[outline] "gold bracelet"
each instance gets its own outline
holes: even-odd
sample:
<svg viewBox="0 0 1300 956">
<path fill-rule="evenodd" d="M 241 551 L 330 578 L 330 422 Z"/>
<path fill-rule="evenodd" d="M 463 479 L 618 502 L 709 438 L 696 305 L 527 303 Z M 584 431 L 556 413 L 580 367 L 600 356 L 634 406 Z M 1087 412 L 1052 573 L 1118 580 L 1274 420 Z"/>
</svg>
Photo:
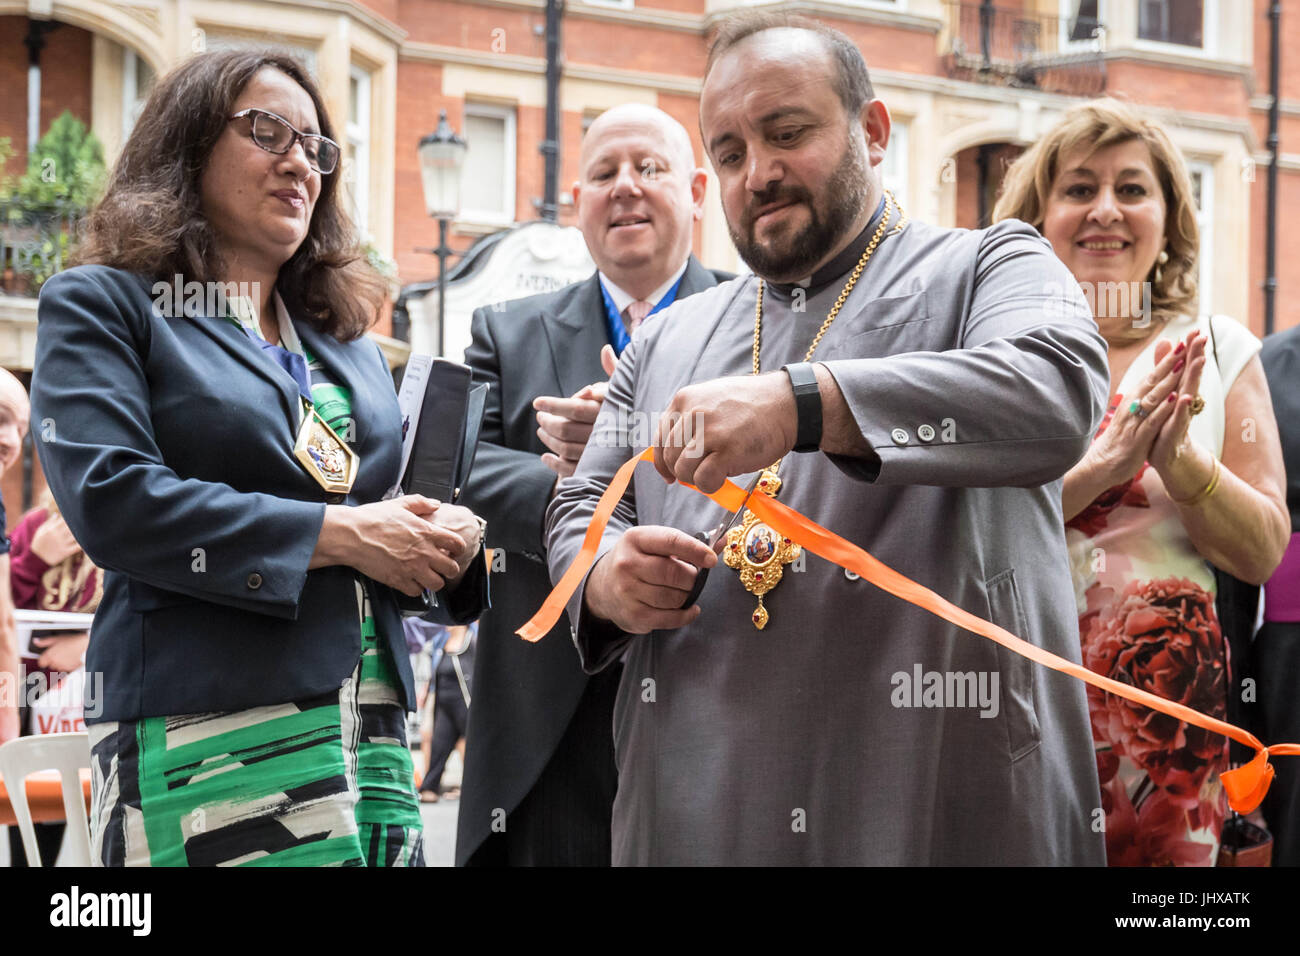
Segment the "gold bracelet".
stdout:
<svg viewBox="0 0 1300 956">
<path fill-rule="evenodd" d="M 1221 475 L 1221 466 L 1219 460 L 1216 456 L 1213 460 L 1213 475 L 1205 489 L 1190 498 L 1182 500 L 1172 499 L 1178 505 L 1184 507 L 1193 507 L 1210 497 L 1217 488 Z"/>
</svg>

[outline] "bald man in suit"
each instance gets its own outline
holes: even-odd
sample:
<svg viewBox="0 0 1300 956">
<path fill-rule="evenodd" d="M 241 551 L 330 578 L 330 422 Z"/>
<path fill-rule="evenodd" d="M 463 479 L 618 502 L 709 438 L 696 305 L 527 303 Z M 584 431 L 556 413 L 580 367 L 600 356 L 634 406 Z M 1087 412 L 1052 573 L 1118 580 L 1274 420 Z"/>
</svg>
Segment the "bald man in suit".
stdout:
<svg viewBox="0 0 1300 956">
<path fill-rule="evenodd" d="M 602 113 L 584 137 L 580 179 L 572 188 L 579 224 L 598 272 L 590 278 L 557 291 L 477 310 L 472 321 L 473 341 L 465 356 L 477 379 L 492 385 L 473 477 L 463 502 L 488 520 L 487 546 L 505 553 L 494 560 L 493 608 L 483 616 L 472 693 L 456 853 L 456 865 L 608 865 L 611 857 L 610 822 L 617 781 L 612 742 L 612 711 L 621 669 L 585 676 L 566 623 L 537 644 L 525 643 L 513 633 L 538 609 L 550 589 L 543 536 L 544 515 L 559 478 L 572 474 L 598 412 L 616 359 L 641 324 L 653 324 L 658 311 L 729 276 L 707 271 L 691 254 L 692 228 L 702 215 L 707 173 L 697 165 L 686 129 L 661 110 L 628 104 Z"/>
</svg>

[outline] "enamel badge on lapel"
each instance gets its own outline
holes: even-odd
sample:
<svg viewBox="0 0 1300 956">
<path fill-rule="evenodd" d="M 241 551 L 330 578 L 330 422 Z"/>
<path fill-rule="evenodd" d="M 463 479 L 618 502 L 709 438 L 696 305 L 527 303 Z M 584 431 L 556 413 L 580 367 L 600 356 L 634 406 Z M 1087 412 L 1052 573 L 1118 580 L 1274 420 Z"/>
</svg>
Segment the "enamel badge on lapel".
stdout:
<svg viewBox="0 0 1300 956">
<path fill-rule="evenodd" d="M 741 583 L 751 593 L 758 597 L 758 605 L 751 618 L 755 627 L 761 631 L 768 623 L 769 615 L 763 603 L 763 595 L 774 588 L 782 579 L 785 565 L 797 560 L 802 550 L 801 546 L 771 529 L 751 511 L 747 511 L 743 523 L 727 532 L 727 544 L 723 551 L 723 559 L 727 566 L 738 570 Z M 759 477 L 757 491 L 775 498 L 782 482 L 774 471 L 767 470 Z"/>
<path fill-rule="evenodd" d="M 359 458 L 338 436 L 318 412 L 312 397 L 310 367 L 313 360 L 306 352 L 280 297 L 276 292 L 274 301 L 280 334 L 280 344 L 270 344 L 261 331 L 255 307 L 248 297 L 235 297 L 227 300 L 225 316 L 262 350 L 262 354 L 294 380 L 300 402 L 301 418 L 293 450 L 294 456 L 308 473 L 328 494 L 346 494 L 350 492 L 359 470 Z"/>
<path fill-rule="evenodd" d="M 334 432 L 312 405 L 307 409 L 295 443 L 294 454 L 297 459 L 326 492 L 337 494 L 348 494 L 355 480 L 359 464 L 359 458 Z"/>
</svg>

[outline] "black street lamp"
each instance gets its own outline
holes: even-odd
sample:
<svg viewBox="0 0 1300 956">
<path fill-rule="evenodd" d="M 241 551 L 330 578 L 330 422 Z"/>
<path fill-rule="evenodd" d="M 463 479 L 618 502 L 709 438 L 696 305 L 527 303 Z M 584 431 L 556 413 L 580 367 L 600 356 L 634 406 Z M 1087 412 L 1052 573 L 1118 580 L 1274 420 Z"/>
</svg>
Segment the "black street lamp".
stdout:
<svg viewBox="0 0 1300 956">
<path fill-rule="evenodd" d="M 438 355 L 442 356 L 445 346 L 445 278 L 447 257 L 454 253 L 447 245 L 448 224 L 459 212 L 461 175 L 468 144 L 448 125 L 446 110 L 441 110 L 437 129 L 420 140 L 418 152 L 427 213 L 439 221 L 439 245 L 433 252 L 439 259 L 438 288 Z"/>
</svg>

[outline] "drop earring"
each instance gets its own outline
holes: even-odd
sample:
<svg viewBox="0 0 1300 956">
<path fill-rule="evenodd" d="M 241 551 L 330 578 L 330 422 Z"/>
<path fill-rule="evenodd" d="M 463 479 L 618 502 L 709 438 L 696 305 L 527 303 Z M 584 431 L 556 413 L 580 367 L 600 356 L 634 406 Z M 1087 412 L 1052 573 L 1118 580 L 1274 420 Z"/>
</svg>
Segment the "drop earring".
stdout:
<svg viewBox="0 0 1300 956">
<path fill-rule="evenodd" d="M 1169 261 L 1169 257 L 1168 252 L 1162 249 L 1157 258 L 1157 265 L 1155 271 L 1155 283 L 1158 285 L 1162 284 L 1163 275 L 1162 274 L 1162 266 Z"/>
</svg>

